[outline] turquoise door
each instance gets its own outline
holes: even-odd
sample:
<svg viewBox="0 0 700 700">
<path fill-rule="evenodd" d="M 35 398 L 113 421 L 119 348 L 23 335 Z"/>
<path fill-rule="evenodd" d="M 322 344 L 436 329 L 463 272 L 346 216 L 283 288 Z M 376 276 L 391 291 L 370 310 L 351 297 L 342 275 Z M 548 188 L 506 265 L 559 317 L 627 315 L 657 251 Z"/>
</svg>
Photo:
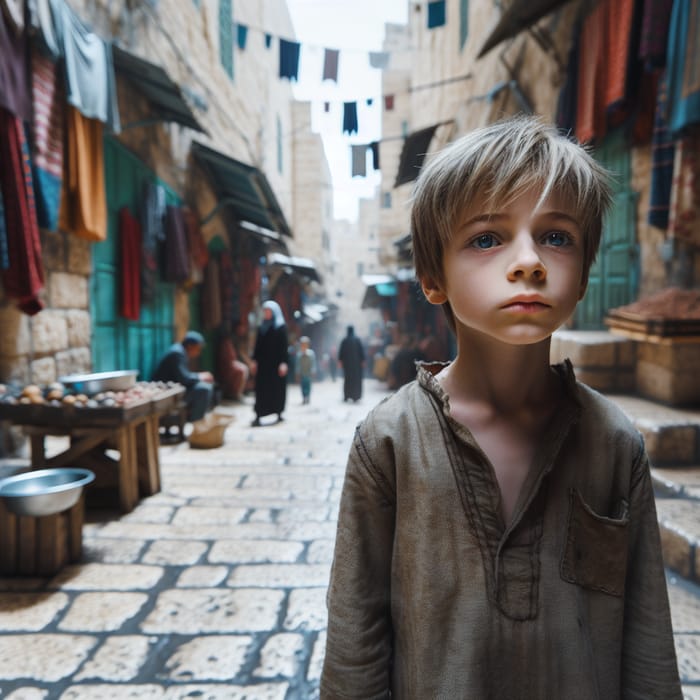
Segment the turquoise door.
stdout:
<svg viewBox="0 0 700 700">
<path fill-rule="evenodd" d="M 604 318 L 609 309 L 632 302 L 636 299 L 639 275 L 639 249 L 636 237 L 636 219 L 637 193 L 630 189 L 631 168 L 629 148 L 621 132 L 617 132 L 607 137 L 595 153 L 597 160 L 614 173 L 612 209 L 603 224 L 603 232 L 598 257 L 590 271 L 588 287 L 585 297 L 578 305 L 575 317 L 575 324 L 578 329 L 591 330 L 604 328 Z"/>
<path fill-rule="evenodd" d="M 138 369 L 140 380 L 148 380 L 158 359 L 173 341 L 174 325 L 174 285 L 159 281 L 152 303 L 142 305 L 139 321 L 127 320 L 119 315 L 119 212 L 122 207 L 127 206 L 133 215 L 138 215 L 140 200 L 144 182 L 158 178 L 135 156 L 113 139 L 105 138 L 105 172 L 108 214 L 108 240 L 93 245 L 93 272 L 90 284 L 92 328 L 92 359 L 94 371 L 106 371 L 122 369 Z M 173 191 L 160 182 L 165 187 L 168 204 L 178 205 L 180 201 Z"/>
</svg>

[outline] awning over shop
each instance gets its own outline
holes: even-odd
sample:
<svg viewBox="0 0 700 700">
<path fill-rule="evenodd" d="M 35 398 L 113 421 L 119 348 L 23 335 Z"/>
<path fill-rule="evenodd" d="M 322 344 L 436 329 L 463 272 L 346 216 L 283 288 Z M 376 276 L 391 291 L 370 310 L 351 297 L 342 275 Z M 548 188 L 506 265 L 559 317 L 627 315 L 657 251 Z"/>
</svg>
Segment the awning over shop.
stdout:
<svg viewBox="0 0 700 700">
<path fill-rule="evenodd" d="M 197 142 L 192 142 L 192 152 L 210 179 L 219 200 L 217 207 L 204 219 L 204 223 L 223 206 L 229 206 L 233 211 L 235 218 L 240 222 L 248 222 L 256 226 L 291 237 L 291 232 L 275 195 L 264 173 L 255 167 L 236 160 Z"/>
<path fill-rule="evenodd" d="M 270 265 L 285 267 L 306 277 L 317 282 L 322 281 L 317 271 L 314 263 L 311 259 L 285 255 L 277 252 L 272 252 L 267 255 L 267 263 Z"/>
<path fill-rule="evenodd" d="M 383 274 L 369 274 L 362 276 L 362 280 L 367 286 L 361 305 L 361 309 L 376 308 L 380 306 L 382 299 L 397 296 L 398 290 L 394 276 Z"/>
<path fill-rule="evenodd" d="M 203 133 L 206 133 L 195 117 L 183 96 L 179 86 L 173 82 L 164 69 L 116 46 L 113 46 L 113 58 L 115 72 L 130 82 L 134 88 L 144 96 L 149 102 L 162 121 L 177 123 Z M 130 125 L 123 125 L 122 129 L 135 126 L 141 122 Z"/>
<path fill-rule="evenodd" d="M 329 311 L 329 307 L 327 305 L 318 303 L 312 303 L 303 305 L 303 314 L 308 323 L 317 323 L 323 320 L 327 315 Z"/>
<path fill-rule="evenodd" d="M 503 13 L 496 26 L 485 41 L 476 58 L 481 57 L 494 47 L 503 41 L 513 37 L 530 27 L 546 15 L 570 1 L 571 0 L 514 0 L 511 4 Z"/>
</svg>

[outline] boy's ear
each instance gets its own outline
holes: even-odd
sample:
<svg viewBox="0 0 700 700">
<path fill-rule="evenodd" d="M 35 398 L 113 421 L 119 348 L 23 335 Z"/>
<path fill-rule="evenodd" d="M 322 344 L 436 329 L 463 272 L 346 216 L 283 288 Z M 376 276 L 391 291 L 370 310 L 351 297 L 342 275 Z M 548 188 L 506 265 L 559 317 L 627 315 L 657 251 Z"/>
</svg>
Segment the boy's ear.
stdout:
<svg viewBox="0 0 700 700">
<path fill-rule="evenodd" d="M 438 287 L 434 281 L 430 280 L 422 280 L 421 283 L 422 290 L 427 301 L 432 304 L 441 305 L 447 301 L 447 295 Z"/>
</svg>

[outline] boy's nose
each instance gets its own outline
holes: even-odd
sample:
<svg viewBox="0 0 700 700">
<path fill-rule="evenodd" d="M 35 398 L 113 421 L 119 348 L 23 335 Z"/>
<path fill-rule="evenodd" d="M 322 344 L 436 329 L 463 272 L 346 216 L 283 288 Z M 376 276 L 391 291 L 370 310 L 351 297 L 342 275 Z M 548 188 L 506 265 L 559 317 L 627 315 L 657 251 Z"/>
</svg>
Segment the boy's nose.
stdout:
<svg viewBox="0 0 700 700">
<path fill-rule="evenodd" d="M 508 269 L 508 279 L 514 281 L 521 279 L 530 279 L 540 282 L 545 280 L 547 275 L 547 270 L 538 252 L 535 241 L 529 236 L 523 236 L 513 242 L 513 257 Z"/>
</svg>

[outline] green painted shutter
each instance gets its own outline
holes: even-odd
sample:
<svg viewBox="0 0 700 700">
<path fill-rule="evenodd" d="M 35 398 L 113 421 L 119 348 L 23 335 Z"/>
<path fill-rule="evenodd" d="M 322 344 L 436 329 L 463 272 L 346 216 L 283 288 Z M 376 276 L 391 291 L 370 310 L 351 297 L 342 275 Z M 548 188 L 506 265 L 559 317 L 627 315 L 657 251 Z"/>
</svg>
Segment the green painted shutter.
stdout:
<svg viewBox="0 0 700 700">
<path fill-rule="evenodd" d="M 636 236 L 636 211 L 638 194 L 630 189 L 631 169 L 630 152 L 622 131 L 617 131 L 607 137 L 595 154 L 597 160 L 613 172 L 613 202 L 609 214 L 604 222 L 600 248 L 597 261 L 591 268 L 588 287 L 585 297 L 578 306 L 575 318 L 577 328 L 591 330 L 604 328 L 604 319 L 608 310 L 631 302 L 636 298 L 639 275 L 639 257 Z"/>
<path fill-rule="evenodd" d="M 233 29 L 232 6 L 232 0 L 219 0 L 219 40 L 220 62 L 231 79 L 234 77 L 233 50 Z"/>
<path fill-rule="evenodd" d="M 139 321 L 131 321 L 119 316 L 120 273 L 119 262 L 119 212 L 122 207 L 127 206 L 133 215 L 138 216 L 144 184 L 149 180 L 158 182 L 165 188 L 167 204 L 177 205 L 181 203 L 177 195 L 135 156 L 113 139 L 105 138 L 105 178 L 108 214 L 108 240 L 93 245 L 93 272 L 90 284 L 92 331 L 92 359 L 94 371 L 107 371 L 123 369 L 139 369 L 139 379 L 149 379 L 157 361 L 173 341 L 174 327 L 174 285 L 159 280 L 152 303 L 141 306 Z"/>
<path fill-rule="evenodd" d="M 460 0 L 460 20 L 459 24 L 460 40 L 460 49 L 463 49 L 468 36 L 469 0 Z"/>
</svg>

